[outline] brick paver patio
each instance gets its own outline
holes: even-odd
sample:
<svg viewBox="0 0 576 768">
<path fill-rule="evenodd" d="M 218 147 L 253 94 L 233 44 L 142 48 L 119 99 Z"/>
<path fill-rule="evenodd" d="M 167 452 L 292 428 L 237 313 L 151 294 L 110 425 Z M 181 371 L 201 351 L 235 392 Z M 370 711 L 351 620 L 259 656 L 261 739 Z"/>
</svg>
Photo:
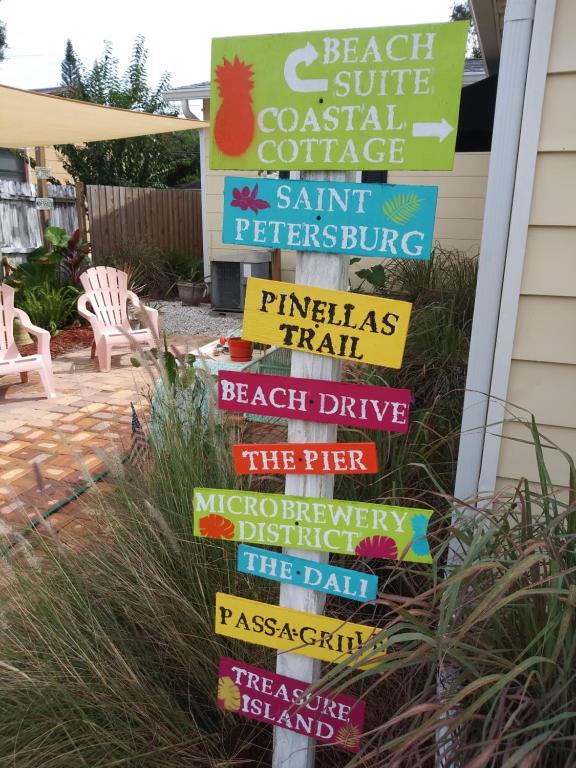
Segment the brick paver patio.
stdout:
<svg viewBox="0 0 576 768">
<path fill-rule="evenodd" d="M 36 374 L 31 374 L 29 384 L 21 384 L 17 376 L 0 377 L 0 534 L 9 535 L 37 521 L 50 510 L 61 504 L 103 471 L 130 447 L 131 425 L 130 401 L 134 404 L 144 424 L 148 409 L 147 395 L 151 393 L 152 380 L 147 369 L 132 367 L 129 354 L 114 358 L 111 373 L 99 373 L 96 360 L 91 360 L 87 349 L 66 354 L 53 360 L 58 398 L 46 399 Z M 193 349 L 207 342 L 209 337 L 175 337 L 169 340 L 181 349 Z"/>
</svg>

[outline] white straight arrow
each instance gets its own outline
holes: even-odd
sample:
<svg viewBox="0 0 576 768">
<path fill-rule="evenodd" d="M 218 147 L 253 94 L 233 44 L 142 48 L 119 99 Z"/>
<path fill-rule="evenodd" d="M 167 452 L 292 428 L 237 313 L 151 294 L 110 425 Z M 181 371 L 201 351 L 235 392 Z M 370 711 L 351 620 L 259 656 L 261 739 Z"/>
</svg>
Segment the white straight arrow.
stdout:
<svg viewBox="0 0 576 768">
<path fill-rule="evenodd" d="M 441 144 L 454 129 L 454 128 L 446 119 L 442 119 L 442 121 L 436 122 L 418 122 L 413 124 L 412 131 L 412 137 L 435 137 L 439 139 Z"/>
</svg>

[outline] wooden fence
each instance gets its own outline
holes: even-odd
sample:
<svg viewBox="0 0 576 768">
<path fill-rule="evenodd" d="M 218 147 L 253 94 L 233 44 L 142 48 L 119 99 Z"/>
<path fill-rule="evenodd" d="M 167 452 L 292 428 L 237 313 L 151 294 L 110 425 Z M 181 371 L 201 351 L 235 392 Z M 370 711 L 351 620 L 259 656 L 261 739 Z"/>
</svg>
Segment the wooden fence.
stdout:
<svg viewBox="0 0 576 768">
<path fill-rule="evenodd" d="M 37 195 L 36 185 L 24 182 L 8 180 L 0 180 L 0 249 L 3 253 L 17 257 L 33 250 L 42 244 L 42 234 L 39 211 L 35 208 L 35 199 Z M 74 186 L 62 186 L 48 184 L 48 196 L 54 199 L 54 208 L 49 213 L 49 225 L 61 227 L 71 234 L 78 226 L 76 206 L 76 191 Z"/>
<path fill-rule="evenodd" d="M 192 254 L 197 258 L 202 259 L 202 225 L 201 192 L 197 190 L 186 190 L 105 186 L 101 185 L 86 185 L 91 245 L 94 264 L 103 263 L 126 248 L 145 242 L 166 249 L 180 250 Z"/>
</svg>

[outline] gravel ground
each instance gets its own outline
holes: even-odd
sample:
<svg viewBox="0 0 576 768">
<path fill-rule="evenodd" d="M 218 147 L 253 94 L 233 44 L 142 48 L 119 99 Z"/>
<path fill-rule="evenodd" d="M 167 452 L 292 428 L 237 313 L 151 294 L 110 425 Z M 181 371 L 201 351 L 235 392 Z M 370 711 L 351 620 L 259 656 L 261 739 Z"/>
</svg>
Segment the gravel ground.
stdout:
<svg viewBox="0 0 576 768">
<path fill-rule="evenodd" d="M 225 334 L 242 326 L 242 314 L 236 314 L 222 315 L 213 313 L 209 304 L 203 304 L 198 307 L 182 306 L 181 301 L 154 301 L 149 304 L 160 311 L 160 328 L 169 333 L 178 333 L 182 334 L 216 336 Z"/>
</svg>

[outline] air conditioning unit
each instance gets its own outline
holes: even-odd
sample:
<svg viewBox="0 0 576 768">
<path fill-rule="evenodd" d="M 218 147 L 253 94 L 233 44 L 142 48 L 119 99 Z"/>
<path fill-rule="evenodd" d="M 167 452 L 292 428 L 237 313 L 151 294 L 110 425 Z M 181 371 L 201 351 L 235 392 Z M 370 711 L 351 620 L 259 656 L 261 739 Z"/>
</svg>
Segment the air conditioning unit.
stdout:
<svg viewBox="0 0 576 768">
<path fill-rule="evenodd" d="M 258 251 L 242 251 L 218 254 L 217 259 L 211 262 L 211 303 L 214 311 L 239 312 L 243 311 L 247 277 L 270 278 L 270 269 L 271 257 L 270 253 Z"/>
</svg>

